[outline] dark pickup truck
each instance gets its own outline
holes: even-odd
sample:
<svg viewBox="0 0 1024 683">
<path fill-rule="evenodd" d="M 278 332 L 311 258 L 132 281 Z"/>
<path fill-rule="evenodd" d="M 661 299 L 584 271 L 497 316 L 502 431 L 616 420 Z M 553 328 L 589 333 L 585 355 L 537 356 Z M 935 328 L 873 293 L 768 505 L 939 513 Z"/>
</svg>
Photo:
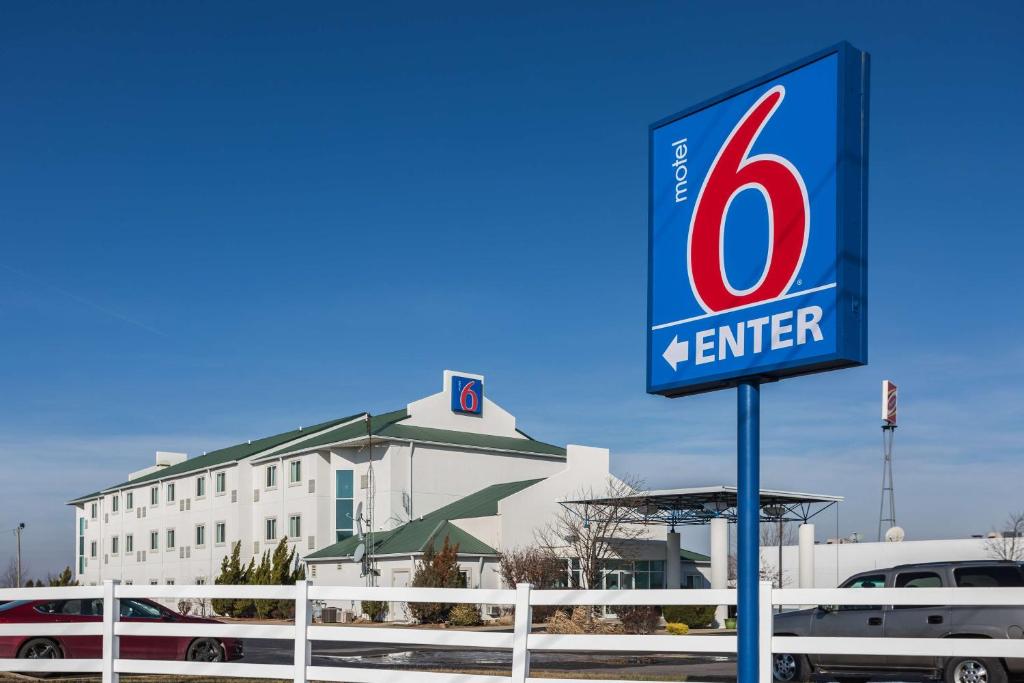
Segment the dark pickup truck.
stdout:
<svg viewBox="0 0 1024 683">
<path fill-rule="evenodd" d="M 779 636 L 816 637 L 1024 638 L 1024 608 L 1016 606 L 918 606 L 859 605 L 855 606 L 823 606 L 775 615 L 773 632 Z M 1007 678 L 1024 675 L 1024 659 L 995 659 L 971 657 L 886 656 L 863 653 L 843 655 L 804 655 L 780 653 L 773 656 L 773 672 L 776 682 L 795 683 L 811 680 L 812 675 L 822 674 L 846 681 L 876 679 L 905 680 L 909 677 L 941 678 L 948 683 L 1006 683 Z M 1024 574 L 1020 563 L 997 561 L 964 561 L 906 565 L 860 573 L 846 580 L 840 588 L 1024 587 Z"/>
</svg>

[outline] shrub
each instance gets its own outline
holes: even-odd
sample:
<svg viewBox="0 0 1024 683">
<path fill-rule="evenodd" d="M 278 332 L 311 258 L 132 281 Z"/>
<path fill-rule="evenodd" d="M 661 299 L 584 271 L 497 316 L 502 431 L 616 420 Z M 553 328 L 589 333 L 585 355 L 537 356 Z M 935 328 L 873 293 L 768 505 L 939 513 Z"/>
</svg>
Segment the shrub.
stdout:
<svg viewBox="0 0 1024 683">
<path fill-rule="evenodd" d="M 478 605 L 468 604 L 458 604 L 453 606 L 449 613 L 448 624 L 452 626 L 460 626 L 464 627 L 481 625 L 482 621 L 480 614 L 480 609 Z"/>
<path fill-rule="evenodd" d="M 388 603 L 384 601 L 374 601 L 364 600 L 361 603 L 362 612 L 373 622 L 381 622 L 385 620 L 388 612 Z"/>
<path fill-rule="evenodd" d="M 455 588 L 465 588 L 465 580 L 459 571 L 458 558 L 458 544 L 451 545 L 446 535 L 441 552 L 435 552 L 432 543 L 428 546 L 419 563 L 412 582 L 412 587 Z M 442 603 L 427 603 L 413 602 L 408 605 L 410 614 L 421 623 L 445 623 L 454 605 Z"/>
<path fill-rule="evenodd" d="M 545 622 L 547 632 L 553 634 L 608 634 L 623 633 L 622 625 L 596 618 L 593 608 L 584 606 L 573 608 L 570 614 L 561 609 L 557 609 Z"/>
<path fill-rule="evenodd" d="M 689 631 L 689 626 L 683 623 L 667 623 L 666 628 L 667 632 L 671 635 L 686 635 Z"/>
<path fill-rule="evenodd" d="M 514 548 L 499 554 L 499 571 L 505 585 L 512 589 L 519 583 L 530 583 L 535 589 L 549 589 L 567 585 L 566 561 L 556 556 L 551 550 L 540 547 L 529 547 L 525 548 Z M 533 618 L 538 621 L 545 621 L 554 613 L 554 606 L 538 606 L 533 608 Z"/>
<path fill-rule="evenodd" d="M 177 605 L 177 609 L 179 613 L 183 616 L 187 616 L 192 611 L 193 603 L 188 599 L 183 599 L 178 601 Z"/>
<path fill-rule="evenodd" d="M 650 634 L 656 630 L 660 621 L 660 610 L 654 606 L 622 606 L 616 608 L 616 612 L 623 626 L 624 633 L 633 634 Z"/>
<path fill-rule="evenodd" d="M 662 606 L 662 613 L 666 621 L 670 623 L 678 623 L 685 624 L 690 628 L 704 628 L 709 627 L 714 618 L 715 607 L 706 605 L 671 605 L 673 606 Z"/>
</svg>

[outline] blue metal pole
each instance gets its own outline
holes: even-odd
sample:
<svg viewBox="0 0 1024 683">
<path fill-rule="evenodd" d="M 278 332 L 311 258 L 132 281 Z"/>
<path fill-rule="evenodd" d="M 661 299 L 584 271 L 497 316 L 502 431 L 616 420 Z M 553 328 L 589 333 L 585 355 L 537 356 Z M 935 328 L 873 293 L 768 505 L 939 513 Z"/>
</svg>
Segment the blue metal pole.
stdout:
<svg viewBox="0 0 1024 683">
<path fill-rule="evenodd" d="M 759 434 L 760 418 L 759 384 L 755 381 L 744 381 L 738 387 L 738 503 L 737 512 L 738 598 L 737 603 L 738 649 L 737 667 L 738 683 L 757 683 L 759 678 L 758 663 L 758 646 L 759 526 L 760 522 L 759 479 Z"/>
</svg>

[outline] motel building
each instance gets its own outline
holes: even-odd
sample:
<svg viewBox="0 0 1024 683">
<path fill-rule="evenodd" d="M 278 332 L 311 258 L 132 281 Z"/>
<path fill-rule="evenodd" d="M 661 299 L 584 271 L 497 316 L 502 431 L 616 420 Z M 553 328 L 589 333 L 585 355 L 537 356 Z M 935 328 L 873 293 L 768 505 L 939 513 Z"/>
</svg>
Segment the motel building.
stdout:
<svg viewBox="0 0 1024 683">
<path fill-rule="evenodd" d="M 409 586 L 418 561 L 429 547 L 439 549 L 446 538 L 459 545 L 461 567 L 469 587 L 501 588 L 497 555 L 504 549 L 535 545 L 535 534 L 564 509 L 561 504 L 584 491 L 605 492 L 610 478 L 608 449 L 555 445 L 534 439 L 518 427 L 515 417 L 483 394 L 484 376 L 445 370 L 441 392 L 410 402 L 402 409 L 375 415 L 360 413 L 248 441 L 190 458 L 183 453 L 157 452 L 154 465 L 129 474 L 126 479 L 69 502 L 75 512 L 75 578 L 84 585 L 111 579 L 138 584 L 213 584 L 223 559 L 239 541 L 243 563 L 277 545 L 284 537 L 304 563 L 309 580 L 327 585 L 366 585 L 364 552 L 372 554 L 377 586 Z M 644 525 L 644 538 L 631 540 L 628 553 L 607 567 L 604 584 L 609 588 L 708 587 L 709 557 L 681 549 L 678 534 L 659 524 Z"/>
</svg>

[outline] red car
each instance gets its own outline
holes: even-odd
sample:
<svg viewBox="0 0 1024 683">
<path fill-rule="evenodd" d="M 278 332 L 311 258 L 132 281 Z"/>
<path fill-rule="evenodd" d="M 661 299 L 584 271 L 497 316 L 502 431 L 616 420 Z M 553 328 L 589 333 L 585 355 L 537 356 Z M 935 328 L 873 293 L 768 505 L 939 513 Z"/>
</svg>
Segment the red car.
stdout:
<svg viewBox="0 0 1024 683">
<path fill-rule="evenodd" d="M 120 657 L 127 659 L 155 659 L 201 661 L 224 661 L 241 659 L 243 652 L 242 640 L 237 639 L 195 638 L 178 636 L 120 636 Z M 103 599 L 91 599 L 16 601 L 0 604 L 0 624 L 62 623 L 79 623 L 98 622 L 102 620 Z M 102 636 L 33 636 L 29 625 L 24 636 L 0 636 L 0 658 L 65 658 L 96 659 L 102 657 Z M 214 620 L 180 615 L 151 601 L 142 599 L 120 599 L 120 620 L 124 622 L 146 623 L 156 621 L 186 623 L 219 623 Z"/>
</svg>

